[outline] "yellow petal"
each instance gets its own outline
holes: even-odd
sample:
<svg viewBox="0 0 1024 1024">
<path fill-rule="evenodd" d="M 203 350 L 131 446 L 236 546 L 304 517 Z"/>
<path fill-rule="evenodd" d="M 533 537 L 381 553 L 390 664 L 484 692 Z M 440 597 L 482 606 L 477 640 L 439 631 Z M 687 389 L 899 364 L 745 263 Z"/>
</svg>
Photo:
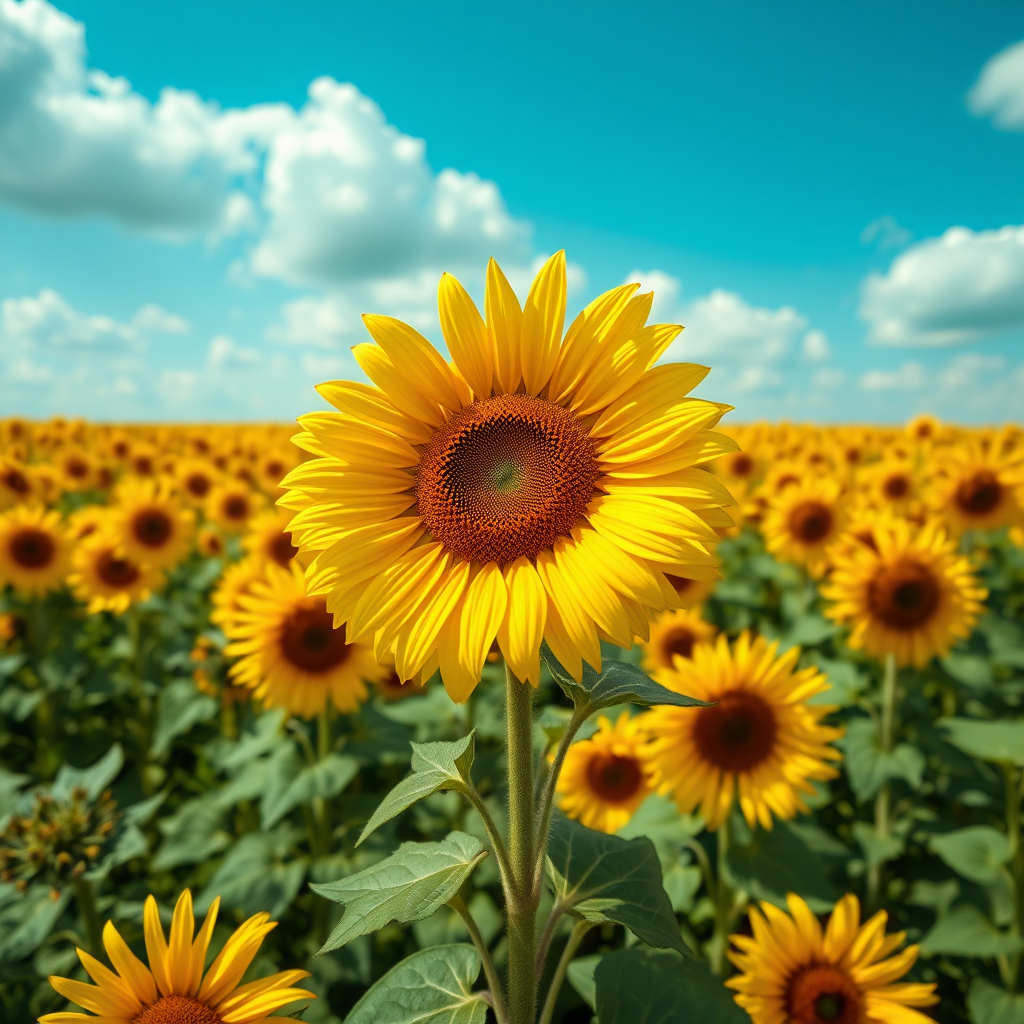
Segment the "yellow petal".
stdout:
<svg viewBox="0 0 1024 1024">
<path fill-rule="evenodd" d="M 548 383 L 557 360 L 564 321 L 566 301 L 566 276 L 564 251 L 559 251 L 546 262 L 537 275 L 532 285 L 524 307 L 521 334 L 521 361 L 523 380 L 528 394 L 536 396 Z"/>
<path fill-rule="evenodd" d="M 161 994 L 166 996 L 172 994 L 171 978 L 168 967 L 168 949 L 160 921 L 159 910 L 154 898 L 151 894 L 144 904 L 144 934 L 148 960 L 154 979 Z"/>
<path fill-rule="evenodd" d="M 577 600 L 573 589 L 564 578 L 552 551 L 543 549 L 536 558 L 536 567 L 548 597 L 549 621 L 552 608 L 557 608 L 558 617 L 570 644 L 596 671 L 600 672 L 601 660 L 599 639 L 593 620 L 581 606 Z"/>
<path fill-rule="evenodd" d="M 50 976 L 49 981 L 55 990 L 71 1002 L 101 1016 L 124 1020 L 129 1015 L 122 1011 L 122 1000 L 110 992 L 99 987 L 60 977 Z"/>
<path fill-rule="evenodd" d="M 176 994 L 187 995 L 191 979 L 191 953 L 194 930 L 194 919 L 190 889 L 185 889 L 181 894 L 175 908 L 172 920 L 168 950 L 168 966 L 172 990 Z"/>
<path fill-rule="evenodd" d="M 495 562 L 490 562 L 481 567 L 467 588 L 461 614 L 461 629 L 460 660 L 468 673 L 479 679 L 484 662 L 505 615 L 508 599 L 508 592 L 501 570 Z"/>
<path fill-rule="evenodd" d="M 462 609 L 465 599 L 464 593 L 458 603 L 443 625 L 438 635 L 438 663 L 444 687 L 453 701 L 457 703 L 465 703 L 477 685 L 479 677 L 466 669 L 460 657 Z"/>
<path fill-rule="evenodd" d="M 438 304 L 441 329 L 451 355 L 462 376 L 478 398 L 488 397 L 491 393 L 493 368 L 493 353 L 483 320 L 475 304 L 459 281 L 450 274 L 444 273 L 439 281 Z"/>
<path fill-rule="evenodd" d="M 158 993 L 151 971 L 137 958 L 124 941 L 111 921 L 107 921 L 103 931 L 103 943 L 108 956 L 114 968 L 125 982 L 129 985 L 142 1004 L 148 1005 L 156 1001 Z"/>
<path fill-rule="evenodd" d="M 520 347 L 522 311 L 516 295 L 493 257 L 488 264 L 485 295 L 485 309 L 487 330 L 493 350 L 494 377 L 502 391 L 514 394 L 522 378 Z"/>
<path fill-rule="evenodd" d="M 466 589 L 470 566 L 469 562 L 461 562 L 448 569 L 445 579 L 425 599 L 411 617 L 411 624 L 401 637 L 396 649 L 396 669 L 401 679 L 406 680 L 413 678 L 423 668 L 436 644 L 437 638 L 444 624 L 453 613 Z"/>
<path fill-rule="evenodd" d="M 205 919 L 192 947 L 192 960 L 188 994 L 194 996 L 198 993 L 201 983 L 205 960 L 212 934 L 218 916 L 220 897 L 216 896 L 212 902 Z"/>
<path fill-rule="evenodd" d="M 110 1000 L 112 1004 L 118 1006 L 118 1013 L 127 1016 L 134 1016 L 142 1007 L 142 1002 L 134 992 L 129 984 L 84 950 L 75 949 L 85 970 Z"/>
<path fill-rule="evenodd" d="M 269 921 L 269 915 L 261 912 L 248 919 L 229 938 L 207 972 L 197 998 L 202 1002 L 215 1006 L 234 989 L 254 958 L 266 934 L 275 927 L 277 923 Z"/>
<path fill-rule="evenodd" d="M 382 348 L 372 343 L 363 343 L 353 347 L 352 352 L 358 364 L 372 381 L 385 393 L 390 401 L 431 428 L 436 428 L 443 421 L 444 413 L 435 396 L 416 384 L 408 375 L 408 368 L 400 370 Z"/>
<path fill-rule="evenodd" d="M 503 656 L 516 677 L 535 686 L 539 685 L 540 669 L 539 653 L 547 618 L 547 599 L 543 584 L 530 560 L 523 555 L 505 569 L 505 579 L 509 597 L 505 618 L 498 632 L 498 640 Z"/>
<path fill-rule="evenodd" d="M 372 423 L 385 428 L 415 444 L 423 443 L 429 439 L 431 431 L 420 422 L 408 416 L 391 402 L 379 389 L 361 382 L 338 380 L 317 385 L 316 389 L 326 401 L 351 418 Z"/>
</svg>

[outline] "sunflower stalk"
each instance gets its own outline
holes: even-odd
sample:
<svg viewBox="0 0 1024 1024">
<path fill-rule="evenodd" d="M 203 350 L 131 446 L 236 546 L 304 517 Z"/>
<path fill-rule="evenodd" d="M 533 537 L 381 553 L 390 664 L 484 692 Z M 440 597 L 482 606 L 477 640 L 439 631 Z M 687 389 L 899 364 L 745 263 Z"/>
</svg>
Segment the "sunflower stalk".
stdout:
<svg viewBox="0 0 1024 1024">
<path fill-rule="evenodd" d="M 1018 937 L 1024 934 L 1024 850 L 1021 833 L 1021 805 L 1024 774 L 1010 764 L 1003 764 L 1005 799 L 1006 831 L 1010 849 L 1009 866 L 1013 908 L 1012 934 Z M 1021 957 L 1018 952 L 1009 960 L 1006 971 L 1002 971 L 1007 989 L 1016 993 Z"/>
<path fill-rule="evenodd" d="M 97 905 L 95 890 L 92 882 L 83 876 L 73 878 L 72 883 L 80 916 L 82 920 L 84 935 L 89 952 L 98 959 L 102 960 L 104 956 L 102 938 L 102 925 Z"/>
<path fill-rule="evenodd" d="M 897 673 L 894 653 L 888 653 L 885 659 L 879 723 L 879 749 L 884 754 L 890 753 L 894 745 L 896 722 L 896 691 Z M 874 813 L 876 834 L 880 840 L 888 839 L 891 831 L 891 787 L 887 782 L 877 794 Z M 883 864 L 875 862 L 869 866 L 867 882 L 867 906 L 872 912 L 880 907 Z"/>
<path fill-rule="evenodd" d="M 717 870 L 714 885 L 709 890 L 715 909 L 714 929 L 708 949 L 709 964 L 714 974 L 723 977 L 729 973 L 729 965 L 726 955 L 737 912 L 742 903 L 737 896 L 728 867 L 727 860 L 730 841 L 729 818 L 723 820 L 716 833 L 717 855 Z"/>
</svg>

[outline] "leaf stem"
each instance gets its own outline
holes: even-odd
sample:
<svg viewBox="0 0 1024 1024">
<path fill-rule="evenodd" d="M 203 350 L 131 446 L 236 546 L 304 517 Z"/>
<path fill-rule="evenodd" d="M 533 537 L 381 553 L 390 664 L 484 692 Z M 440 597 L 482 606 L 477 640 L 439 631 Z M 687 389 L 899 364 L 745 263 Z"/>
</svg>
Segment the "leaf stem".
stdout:
<svg viewBox="0 0 1024 1024">
<path fill-rule="evenodd" d="M 449 903 L 466 925 L 472 941 L 480 956 L 491 997 L 491 1003 L 498 1024 L 508 1024 L 504 992 L 490 953 L 477 924 L 461 894 L 454 897 Z"/>
<path fill-rule="evenodd" d="M 459 790 L 479 815 L 483 823 L 495 855 L 505 888 L 510 888 L 512 884 L 512 871 L 507 848 L 504 840 L 494 821 L 491 814 L 478 790 L 472 784 L 468 784 Z"/>
<path fill-rule="evenodd" d="M 558 997 L 569 965 L 582 940 L 590 929 L 595 926 L 592 922 L 581 920 L 576 923 L 567 941 L 557 965 L 549 987 L 540 1018 L 539 1024 L 550 1024 Z"/>
<path fill-rule="evenodd" d="M 564 913 L 564 906 L 560 901 L 556 901 L 549 914 L 539 943 L 535 959 L 535 974 L 539 985 L 543 975 L 543 971 L 549 948 L 556 928 Z"/>
</svg>

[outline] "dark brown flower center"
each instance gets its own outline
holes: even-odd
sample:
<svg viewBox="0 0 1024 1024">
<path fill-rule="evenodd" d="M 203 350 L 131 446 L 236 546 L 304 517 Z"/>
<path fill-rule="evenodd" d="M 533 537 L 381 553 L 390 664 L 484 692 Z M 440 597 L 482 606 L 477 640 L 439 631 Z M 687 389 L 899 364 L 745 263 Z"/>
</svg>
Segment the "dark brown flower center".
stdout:
<svg viewBox="0 0 1024 1024">
<path fill-rule="evenodd" d="M 782 491 L 788 486 L 799 482 L 799 477 L 793 473 L 785 473 L 778 477 L 775 483 L 775 488 L 777 493 Z"/>
<path fill-rule="evenodd" d="M 11 467 L 5 471 L 2 478 L 4 484 L 8 489 L 17 494 L 24 495 L 28 493 L 30 489 L 30 485 L 28 479 L 21 471 L 16 468 Z"/>
<path fill-rule="evenodd" d="M 615 803 L 627 801 L 634 797 L 643 785 L 643 774 L 636 759 L 612 754 L 598 754 L 591 757 L 587 766 L 587 779 L 592 791 L 605 801 Z"/>
<path fill-rule="evenodd" d="M 133 518 L 131 526 L 133 535 L 142 545 L 151 548 L 159 548 L 164 546 L 171 537 L 173 530 L 173 523 L 167 513 L 160 509 L 154 508 L 140 510 Z"/>
<path fill-rule="evenodd" d="M 264 470 L 266 475 L 272 479 L 278 480 L 284 475 L 284 464 L 277 460 L 273 460 L 265 464 Z"/>
<path fill-rule="evenodd" d="M 861 1019 L 862 998 L 858 987 L 846 973 L 836 967 L 822 965 L 805 968 L 790 981 L 787 1000 L 789 1019 L 796 1024 L 857 1024 Z"/>
<path fill-rule="evenodd" d="M 982 470 L 973 474 L 971 478 L 960 483 L 955 492 L 955 502 L 963 513 L 969 516 L 983 516 L 998 508 L 1003 496 L 1003 487 L 993 472 Z"/>
<path fill-rule="evenodd" d="M 152 459 L 148 456 L 138 456 L 133 461 L 133 468 L 136 473 L 140 475 L 147 476 L 152 475 L 154 471 L 154 467 Z"/>
<path fill-rule="evenodd" d="M 298 552 L 297 548 L 291 543 L 291 534 L 283 531 L 271 540 L 267 546 L 267 552 L 273 560 L 283 567 L 287 567 Z"/>
<path fill-rule="evenodd" d="M 241 521 L 248 518 L 250 506 L 248 500 L 244 495 L 238 494 L 227 495 L 222 504 L 222 511 L 224 516 L 228 519 L 234 521 Z"/>
<path fill-rule="evenodd" d="M 222 1018 L 210 1007 L 191 997 L 175 994 L 162 997 L 155 1003 L 143 1009 L 132 1018 L 132 1024 L 221 1024 Z"/>
<path fill-rule="evenodd" d="M 129 587 L 139 579 L 140 573 L 136 564 L 125 558 L 116 556 L 113 552 L 107 551 L 100 556 L 96 564 L 96 572 L 103 583 L 110 587 L 120 589 Z"/>
<path fill-rule="evenodd" d="M 681 598 L 695 586 L 695 580 L 666 573 L 666 579 L 676 592 L 677 595 Z"/>
<path fill-rule="evenodd" d="M 692 657 L 693 650 L 697 637 L 690 628 L 683 626 L 678 626 L 673 628 L 664 635 L 662 642 L 662 648 L 664 656 L 666 662 L 671 665 L 675 654 L 687 659 Z"/>
<path fill-rule="evenodd" d="M 745 478 L 751 475 L 754 470 L 754 461 L 747 453 L 737 453 L 732 458 L 730 464 L 730 471 L 733 476 L 741 478 Z"/>
<path fill-rule="evenodd" d="M 909 559 L 903 559 L 883 568 L 870 582 L 868 590 L 868 603 L 872 613 L 888 627 L 898 630 L 913 630 L 927 623 L 939 608 L 941 593 L 939 583 L 931 569 L 927 566 Z"/>
<path fill-rule="evenodd" d="M 860 543 L 878 553 L 878 547 L 873 532 L 870 528 L 861 529 L 853 531 L 852 536 Z"/>
<path fill-rule="evenodd" d="M 886 477 L 883 486 L 883 491 L 887 498 L 894 500 L 898 500 L 903 498 L 909 493 L 910 487 L 910 482 L 906 475 L 902 473 L 895 473 Z"/>
<path fill-rule="evenodd" d="M 195 498 L 202 498 L 206 496 L 211 487 L 211 479 L 205 474 L 198 471 L 194 471 L 185 478 L 184 484 L 187 491 Z"/>
<path fill-rule="evenodd" d="M 727 772 L 741 772 L 755 767 L 768 757 L 774 748 L 778 729 L 774 713 L 769 705 L 757 694 L 743 690 L 733 690 L 721 695 L 715 705 L 698 710 L 694 731 L 696 744 L 703 759 Z"/>
<path fill-rule="evenodd" d="M 788 520 L 788 529 L 792 536 L 803 544 L 811 545 L 819 543 L 828 537 L 834 525 L 834 516 L 832 510 L 826 505 L 817 501 L 809 500 L 798 503 L 791 511 Z"/>
<path fill-rule="evenodd" d="M 378 691 L 384 699 L 390 701 L 403 699 L 422 692 L 421 688 L 414 685 L 410 682 L 403 683 L 396 672 L 392 671 L 387 677 L 376 682 Z"/>
<path fill-rule="evenodd" d="M 73 457 L 65 461 L 65 470 L 72 479 L 79 480 L 83 479 L 88 475 L 89 467 L 86 461 Z"/>
<path fill-rule="evenodd" d="M 535 557 L 540 551 L 551 548 L 558 537 L 568 535 L 584 516 L 600 474 L 595 447 L 582 425 L 570 411 L 536 397 L 508 394 L 472 403 L 439 428 L 421 455 L 416 488 L 419 514 L 435 539 L 456 556 L 471 561 L 507 565 L 521 556 Z"/>
<path fill-rule="evenodd" d="M 280 648 L 283 655 L 292 665 L 308 673 L 316 674 L 329 672 L 343 663 L 349 655 L 350 650 L 346 642 L 345 626 L 335 629 L 333 623 L 333 615 L 326 610 L 323 602 L 312 605 L 307 604 L 296 609 L 285 619 L 280 631 Z"/>
<path fill-rule="evenodd" d="M 113 453 L 117 458 L 122 459 L 126 457 L 130 450 L 128 443 L 124 440 L 120 440 L 115 442 L 112 448 Z"/>
<path fill-rule="evenodd" d="M 45 531 L 31 527 L 25 527 L 13 535 L 9 543 L 9 553 L 13 561 L 23 568 L 36 570 L 44 568 L 53 562 L 56 552 L 56 547 L 50 534 Z"/>
</svg>

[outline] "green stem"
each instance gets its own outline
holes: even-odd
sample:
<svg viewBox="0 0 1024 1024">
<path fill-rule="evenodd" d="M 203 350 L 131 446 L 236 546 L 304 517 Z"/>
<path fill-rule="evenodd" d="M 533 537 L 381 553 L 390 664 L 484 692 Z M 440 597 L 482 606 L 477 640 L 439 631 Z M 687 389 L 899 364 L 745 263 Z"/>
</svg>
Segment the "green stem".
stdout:
<svg viewBox="0 0 1024 1024">
<path fill-rule="evenodd" d="M 506 718 L 509 804 L 509 852 L 511 883 L 505 891 L 508 947 L 509 1024 L 533 1024 L 536 1017 L 536 982 L 534 970 L 538 893 L 534 883 L 534 822 L 532 732 L 532 686 L 518 680 L 506 664 Z"/>
<path fill-rule="evenodd" d="M 314 863 L 319 859 L 329 857 L 331 850 L 330 804 L 324 797 L 318 796 L 311 801 L 311 820 L 310 825 L 312 858 Z M 322 762 L 331 754 L 332 745 L 331 705 L 328 699 L 318 718 L 317 733 L 316 762 Z M 329 913 L 329 903 L 325 900 L 319 898 L 314 905 L 314 933 L 318 946 L 322 946 L 328 937 Z M 301 729 L 298 734 L 305 737 L 305 730 Z M 306 744 L 311 749 L 311 745 L 307 737 Z"/>
<path fill-rule="evenodd" d="M 594 925 L 587 921 L 578 921 L 574 927 L 567 941 L 557 965 L 549 987 L 540 1018 L 539 1024 L 550 1024 L 558 997 L 568 967 L 583 938 Z"/>
<path fill-rule="evenodd" d="M 457 895 L 449 904 L 459 915 L 465 924 L 475 947 L 479 953 L 491 995 L 497 1024 L 508 1024 L 504 998 L 504 992 L 490 953 L 475 920 L 461 895 Z"/>
<path fill-rule="evenodd" d="M 1013 765 L 1004 763 L 1003 767 L 1006 810 L 1006 830 L 1011 852 L 1009 860 L 1012 892 L 1013 916 L 1012 934 L 1018 937 L 1024 934 L 1024 850 L 1021 833 L 1021 804 L 1020 775 Z M 1018 953 L 1013 955 L 1009 965 L 1008 990 L 1015 993 L 1021 958 Z"/>
<path fill-rule="evenodd" d="M 896 716 L 896 688 L 897 674 L 894 654 L 888 653 L 885 659 L 879 727 L 879 749 L 884 754 L 890 753 L 894 747 Z M 883 840 L 889 838 L 891 831 L 891 818 L 890 809 L 891 794 L 890 787 L 887 782 L 877 794 L 874 814 L 876 835 Z M 873 912 L 880 907 L 883 865 L 879 863 L 872 863 L 868 869 L 866 902 L 868 911 Z"/>
<path fill-rule="evenodd" d="M 72 880 L 78 908 L 82 921 L 85 938 L 91 954 L 98 959 L 102 959 L 104 955 L 102 941 L 102 925 L 97 906 L 95 892 L 92 882 L 84 877 L 80 876 Z"/>
<path fill-rule="evenodd" d="M 721 824 L 716 832 L 717 852 L 717 878 L 712 896 L 715 909 L 714 930 L 708 951 L 710 969 L 717 975 L 723 978 L 728 972 L 729 966 L 726 955 L 735 912 L 735 895 L 727 862 L 727 857 L 730 838 L 728 817 Z"/>
</svg>

